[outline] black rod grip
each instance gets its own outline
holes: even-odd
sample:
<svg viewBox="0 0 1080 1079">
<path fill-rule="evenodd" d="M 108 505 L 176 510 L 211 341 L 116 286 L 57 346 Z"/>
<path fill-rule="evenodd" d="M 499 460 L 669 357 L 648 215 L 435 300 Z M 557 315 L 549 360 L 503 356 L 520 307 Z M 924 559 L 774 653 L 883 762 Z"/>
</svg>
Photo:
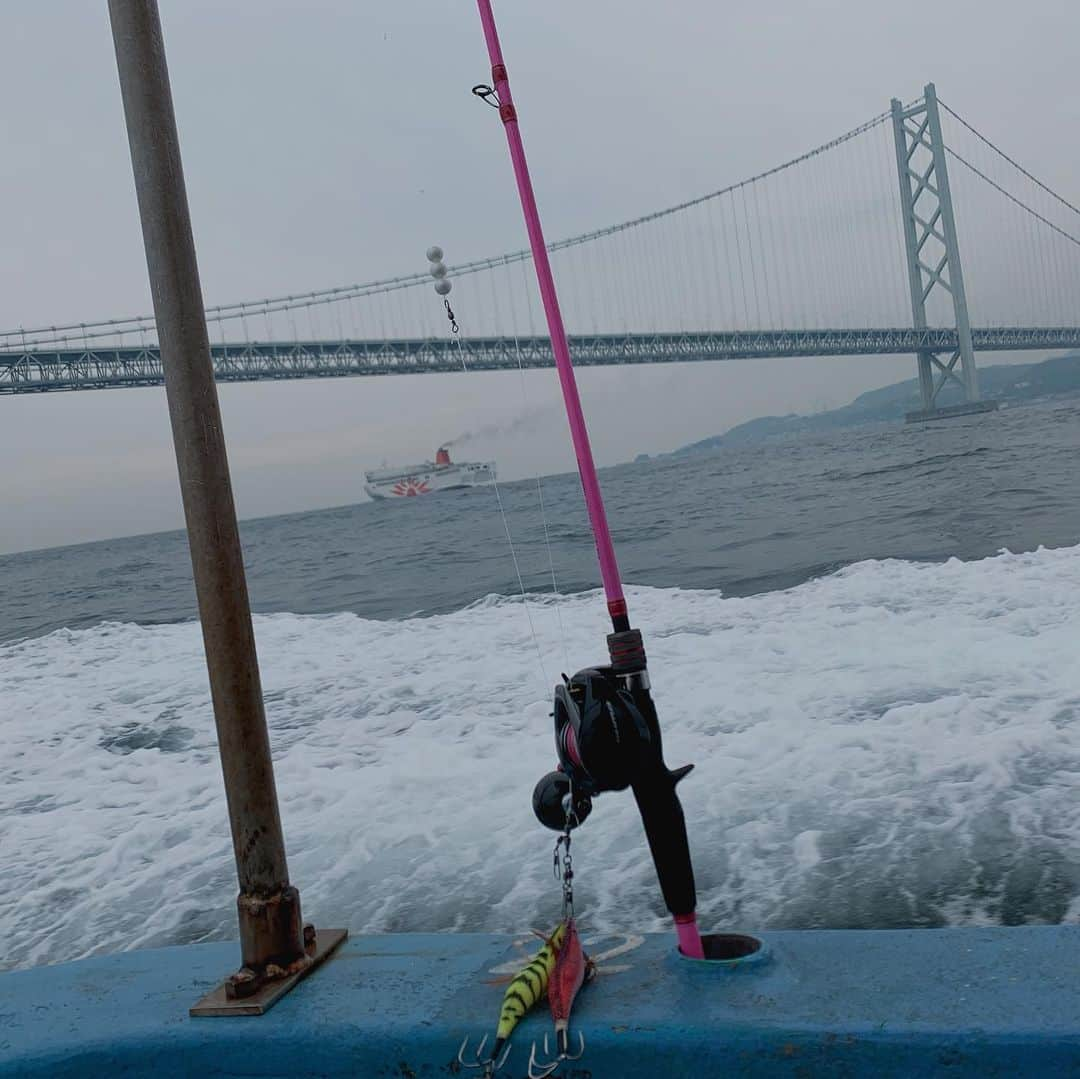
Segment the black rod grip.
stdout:
<svg viewBox="0 0 1080 1079">
<path fill-rule="evenodd" d="M 684 813 L 675 789 L 675 780 L 662 763 L 658 761 L 659 767 L 642 776 L 632 787 L 642 820 L 666 906 L 673 915 L 682 915 L 694 912 L 696 905 L 696 891 Z"/>
<path fill-rule="evenodd" d="M 640 685 L 631 690 L 631 695 L 646 722 L 649 732 L 650 750 L 636 774 L 632 787 L 644 827 L 666 906 L 673 915 L 692 914 L 696 908 L 696 890 L 684 813 L 675 786 L 690 771 L 691 765 L 670 772 L 663 760 L 662 736 L 654 702 L 647 685 Z"/>
</svg>

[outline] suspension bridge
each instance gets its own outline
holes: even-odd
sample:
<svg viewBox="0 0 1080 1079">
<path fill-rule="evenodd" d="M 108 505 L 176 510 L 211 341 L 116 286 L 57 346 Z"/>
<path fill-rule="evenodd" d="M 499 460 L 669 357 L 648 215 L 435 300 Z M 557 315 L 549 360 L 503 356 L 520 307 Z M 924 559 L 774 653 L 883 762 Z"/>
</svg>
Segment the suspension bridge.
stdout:
<svg viewBox="0 0 1080 1079">
<path fill-rule="evenodd" d="M 911 105 L 893 99 L 890 109 L 838 137 L 769 170 L 689 201 L 550 245 L 575 363 L 581 366 L 911 353 L 916 359 L 922 405 L 917 419 L 994 407 L 980 399 L 975 352 L 1080 349 L 1080 211 L 937 98 L 933 84 Z M 453 300 L 463 331 L 453 335 L 426 272 L 358 284 L 207 308 L 216 376 L 221 382 L 535 368 L 553 365 L 526 250 L 451 266 Z M 163 380 L 152 315 L 0 332 L 0 394 L 157 385 Z"/>
</svg>

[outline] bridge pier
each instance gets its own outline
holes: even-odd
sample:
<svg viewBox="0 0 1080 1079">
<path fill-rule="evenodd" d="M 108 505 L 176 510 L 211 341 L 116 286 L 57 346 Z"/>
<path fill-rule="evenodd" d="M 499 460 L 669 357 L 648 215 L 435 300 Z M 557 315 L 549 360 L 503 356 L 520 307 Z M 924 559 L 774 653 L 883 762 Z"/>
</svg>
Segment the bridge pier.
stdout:
<svg viewBox="0 0 1080 1079">
<path fill-rule="evenodd" d="M 991 400 L 981 400 L 948 406 L 936 406 L 929 409 L 912 411 L 905 414 L 905 420 L 907 424 L 947 419 L 963 416 L 997 411 L 999 402 Z"/>
<path fill-rule="evenodd" d="M 945 354 L 923 349 L 916 353 L 922 409 L 907 416 L 908 422 L 992 410 L 996 405 L 981 403 L 969 317 L 935 87 L 931 82 L 925 87 L 923 100 L 907 108 L 895 97 L 891 105 L 914 328 L 921 331 L 928 327 L 927 300 L 938 294 L 948 294 L 956 333 L 956 345 L 947 361 L 942 358 Z M 964 397 L 964 406 L 937 406 L 939 392 L 951 382 L 960 388 Z"/>
</svg>

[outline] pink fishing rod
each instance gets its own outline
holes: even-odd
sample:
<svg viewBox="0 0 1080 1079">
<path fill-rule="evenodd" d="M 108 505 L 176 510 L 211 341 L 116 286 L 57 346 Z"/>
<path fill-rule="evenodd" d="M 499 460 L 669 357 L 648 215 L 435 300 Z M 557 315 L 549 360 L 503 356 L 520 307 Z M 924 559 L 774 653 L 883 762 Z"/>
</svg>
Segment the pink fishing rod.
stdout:
<svg viewBox="0 0 1080 1079">
<path fill-rule="evenodd" d="M 561 770 L 542 779 L 534 796 L 534 809 L 544 824 L 559 829 L 567 775 L 577 767 L 593 790 L 633 788 L 667 907 L 674 916 L 680 951 L 689 957 L 705 958 L 695 914 L 696 895 L 684 815 L 674 787 L 692 766 L 671 772 L 663 762 L 659 722 L 651 696 L 641 633 L 632 630 L 575 377 L 566 334 L 490 0 L 477 0 L 491 65 L 495 97 L 506 134 L 554 354 L 614 632 L 607 638 L 618 707 L 631 726 L 624 729 L 625 751 L 634 737 L 642 737 L 640 757 L 622 778 L 598 784 L 582 760 L 583 746 L 577 746 L 575 729 L 581 729 L 580 712 L 576 728 L 569 720 L 556 742 L 564 735 Z M 556 727 L 578 707 L 572 694 L 556 687 Z M 606 768 L 617 767 L 617 748 L 607 754 Z M 585 675 L 585 682 L 605 677 L 593 672 L 579 672 L 573 682 Z"/>
<path fill-rule="evenodd" d="M 566 334 L 512 97 L 490 0 L 477 0 L 492 68 L 493 81 L 500 115 L 505 128 L 554 356 L 562 390 L 585 500 L 594 537 L 608 609 L 616 632 L 629 629 L 628 611 L 580 399 Z"/>
</svg>

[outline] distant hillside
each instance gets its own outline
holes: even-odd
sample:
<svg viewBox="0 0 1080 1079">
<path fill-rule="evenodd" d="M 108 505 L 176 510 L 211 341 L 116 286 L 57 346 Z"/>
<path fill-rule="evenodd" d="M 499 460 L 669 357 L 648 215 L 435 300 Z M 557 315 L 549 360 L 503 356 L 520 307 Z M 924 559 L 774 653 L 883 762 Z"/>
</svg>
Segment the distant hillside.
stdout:
<svg viewBox="0 0 1080 1079">
<path fill-rule="evenodd" d="M 707 451 L 723 445 L 738 444 L 773 436 L 833 429 L 868 423 L 903 419 L 905 414 L 921 407 L 916 379 L 865 392 L 847 406 L 813 415 L 766 416 L 749 421 L 727 431 L 676 450 L 673 456 Z M 1035 363 L 984 367 L 979 370 L 980 389 L 983 397 L 1007 403 L 1017 403 L 1045 397 L 1080 394 L 1080 354 L 1072 354 Z M 951 384 L 939 393 L 938 404 L 958 404 L 963 398 L 957 386 Z"/>
</svg>

